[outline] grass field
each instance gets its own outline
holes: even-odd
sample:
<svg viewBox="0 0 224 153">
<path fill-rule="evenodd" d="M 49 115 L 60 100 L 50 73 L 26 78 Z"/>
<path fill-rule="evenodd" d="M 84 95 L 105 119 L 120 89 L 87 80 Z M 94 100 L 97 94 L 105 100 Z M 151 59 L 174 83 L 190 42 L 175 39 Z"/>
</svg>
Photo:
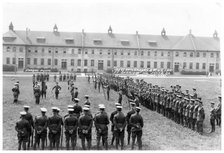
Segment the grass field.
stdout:
<svg viewBox="0 0 224 153">
<path fill-rule="evenodd" d="M 221 129 L 216 126 L 216 132 L 211 134 L 207 133 L 210 131 L 209 117 L 210 101 L 218 102 L 217 96 L 221 94 L 220 79 L 216 78 L 211 79 L 203 78 L 160 78 L 147 78 L 146 81 L 163 86 L 168 88 L 172 85 L 178 84 L 182 86 L 182 90 L 188 89 L 191 90 L 193 86 L 197 89 L 198 95 L 202 98 L 204 105 L 206 116 L 204 127 L 205 135 L 200 135 L 195 132 L 181 126 L 166 118 L 161 115 L 142 107 L 141 113 L 145 123 L 143 130 L 143 149 L 146 150 L 221 150 Z M 30 111 L 33 115 L 40 115 L 40 107 L 46 107 L 48 110 L 47 115 L 49 116 L 53 115 L 50 108 L 53 106 L 58 106 L 61 110 L 60 114 L 63 116 L 67 113 L 67 105 L 72 103 L 70 94 L 67 88 L 67 82 L 60 82 L 59 84 L 62 88 L 58 101 L 54 98 L 54 94 L 50 91 L 55 84 L 52 79 L 48 83 L 47 99 L 41 100 L 40 105 L 35 105 L 33 94 L 31 77 L 3 77 L 3 150 L 17 150 L 17 138 L 15 128 L 15 123 L 20 118 L 19 112 L 23 110 L 23 105 L 27 104 L 27 105 L 31 106 Z M 91 111 L 94 115 L 98 110 L 98 104 L 102 103 L 105 104 L 107 113 L 109 114 L 116 109 L 114 105 L 118 98 L 118 94 L 112 90 L 110 101 L 106 101 L 102 91 L 100 93 L 93 88 L 93 84 L 88 84 L 86 78 L 79 77 L 75 84 L 79 89 L 80 105 L 83 105 L 84 99 L 84 94 L 89 94 L 91 102 Z M 20 89 L 19 104 L 13 104 L 13 99 L 11 90 L 15 80 L 20 80 Z M 128 106 L 126 96 L 123 99 L 123 112 L 126 114 L 128 110 Z M 93 149 L 96 149 L 96 140 L 95 127 L 93 130 Z M 125 138 L 125 150 L 130 150 L 131 146 L 126 144 L 126 136 Z M 80 139 L 78 139 L 77 149 L 81 149 Z M 109 132 L 109 144 L 111 140 L 111 132 Z M 109 145 L 110 151 L 116 148 Z"/>
</svg>

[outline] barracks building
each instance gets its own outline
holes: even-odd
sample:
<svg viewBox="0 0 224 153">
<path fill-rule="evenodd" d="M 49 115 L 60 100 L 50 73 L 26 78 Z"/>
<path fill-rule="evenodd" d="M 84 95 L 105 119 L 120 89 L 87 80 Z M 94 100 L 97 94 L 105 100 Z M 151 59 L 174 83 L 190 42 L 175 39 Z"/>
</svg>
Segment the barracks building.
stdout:
<svg viewBox="0 0 224 153">
<path fill-rule="evenodd" d="M 107 70 L 109 68 L 139 68 L 162 69 L 171 69 L 175 72 L 179 72 L 183 70 L 195 72 L 220 72 L 220 40 L 216 31 L 209 37 L 198 37 L 192 34 L 191 29 L 186 36 L 177 36 L 167 35 L 166 31 L 163 27 L 160 34 L 156 35 L 140 34 L 137 32 L 134 34 L 121 34 L 113 33 L 111 25 L 106 33 L 87 33 L 82 30 L 82 32 L 60 32 L 56 24 L 51 31 L 34 31 L 27 29 L 22 31 L 20 30 L 15 30 L 13 25 L 11 22 L 9 26 L 9 31 L 3 34 L 3 65 L 12 65 L 16 66 L 18 70 L 23 70 L 27 68 L 46 68 L 57 69 L 60 71 L 70 71 L 87 72 Z"/>
</svg>

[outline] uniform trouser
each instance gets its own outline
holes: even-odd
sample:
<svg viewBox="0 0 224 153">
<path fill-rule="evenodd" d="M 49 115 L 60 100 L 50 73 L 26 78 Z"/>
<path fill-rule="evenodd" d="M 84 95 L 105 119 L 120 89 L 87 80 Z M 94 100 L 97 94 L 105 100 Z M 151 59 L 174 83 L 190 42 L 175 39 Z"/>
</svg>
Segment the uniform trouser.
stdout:
<svg viewBox="0 0 224 153">
<path fill-rule="evenodd" d="M 142 130 L 138 131 L 132 131 L 132 151 L 134 149 L 135 141 L 137 136 L 137 141 L 139 150 L 143 149 L 142 148 L 142 139 L 141 141 L 142 135 Z"/>
<path fill-rule="evenodd" d="M 161 104 L 157 103 L 157 112 L 160 113 L 159 108 L 160 110 L 160 105 Z"/>
<path fill-rule="evenodd" d="M 18 146 L 18 150 L 21 150 L 21 146 L 23 147 L 23 151 L 24 150 L 28 149 L 26 148 L 26 144 L 28 140 L 28 135 L 24 136 L 22 136 L 18 134 L 18 141 L 19 145 Z"/>
<path fill-rule="evenodd" d="M 17 103 L 18 101 L 18 95 L 14 95 L 14 102 L 12 103 Z"/>
<path fill-rule="evenodd" d="M 120 142 L 121 144 L 121 150 L 123 150 L 124 144 L 124 135 L 125 131 L 124 130 L 120 131 L 119 130 L 115 130 L 114 132 L 116 139 L 116 149 L 118 149 L 118 146 Z"/>
<path fill-rule="evenodd" d="M 57 100 L 58 98 L 59 92 L 55 92 L 55 96 Z"/>
<path fill-rule="evenodd" d="M 210 118 L 212 119 L 210 119 L 211 128 L 211 132 L 215 132 L 215 119 Z"/>
<path fill-rule="evenodd" d="M 130 144 L 130 140 L 132 132 L 131 134 L 131 126 L 129 125 L 128 124 L 127 129 L 128 137 L 127 138 L 128 146 Z"/>
<path fill-rule="evenodd" d="M 43 99 L 43 96 L 46 100 L 46 91 L 43 92 L 42 90 L 41 95 Z"/>
<path fill-rule="evenodd" d="M 221 114 L 218 114 L 216 118 L 216 122 L 218 126 L 221 126 Z"/>
<path fill-rule="evenodd" d="M 197 132 L 200 134 L 204 133 L 203 132 L 203 121 L 197 121 Z"/>
<path fill-rule="evenodd" d="M 86 150 L 85 143 L 85 139 L 87 142 L 87 149 L 90 150 L 91 148 L 91 131 L 90 133 L 84 134 L 85 133 L 80 133 L 80 135 L 82 147 L 83 150 Z"/>
<path fill-rule="evenodd" d="M 41 149 L 44 150 L 45 146 L 45 142 L 47 135 L 47 131 L 44 131 L 42 132 L 39 134 L 38 135 L 36 131 L 35 136 L 34 150 L 36 150 L 36 145 L 39 144 L 39 143 L 41 139 Z"/>
<path fill-rule="evenodd" d="M 36 104 L 38 104 L 40 103 L 40 96 L 35 96 L 36 102 L 35 100 Z"/>
<path fill-rule="evenodd" d="M 192 129 L 193 122 L 193 118 L 191 117 L 189 117 L 189 121 L 188 128 Z"/>
<path fill-rule="evenodd" d="M 73 151 L 75 149 L 77 140 L 77 134 L 76 133 L 78 132 L 74 131 L 72 132 L 74 133 L 69 133 L 69 131 L 65 131 L 66 145 L 66 149 L 69 150 L 69 146 L 71 146 L 69 144 L 71 139 L 71 144 Z"/>
<path fill-rule="evenodd" d="M 196 126 L 197 119 L 193 118 L 192 126 L 192 130 L 195 130 L 195 124 Z"/>
<path fill-rule="evenodd" d="M 54 145 L 55 143 L 56 145 L 57 151 L 59 149 L 60 137 L 60 132 L 55 133 L 49 132 L 48 136 L 49 138 L 50 145 L 50 149 L 51 151 Z"/>
<path fill-rule="evenodd" d="M 108 150 L 108 140 L 107 142 L 108 136 L 108 130 L 106 130 L 101 132 L 97 131 L 97 148 L 99 151 L 100 140 L 102 136 L 102 140 L 105 144 L 105 149 Z"/>
<path fill-rule="evenodd" d="M 109 102 L 110 95 L 108 91 L 107 94 L 107 99 Z"/>
</svg>

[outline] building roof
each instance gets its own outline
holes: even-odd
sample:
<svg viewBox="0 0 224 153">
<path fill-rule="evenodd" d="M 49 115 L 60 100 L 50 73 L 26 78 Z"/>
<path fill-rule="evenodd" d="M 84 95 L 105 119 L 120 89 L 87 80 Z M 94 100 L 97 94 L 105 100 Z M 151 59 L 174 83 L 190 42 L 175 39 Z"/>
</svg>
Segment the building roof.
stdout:
<svg viewBox="0 0 224 153">
<path fill-rule="evenodd" d="M 220 43 L 219 38 L 207 37 L 197 37 L 191 34 L 187 34 L 186 36 L 154 35 L 138 34 L 125 34 L 103 33 L 96 33 L 68 32 L 32 31 L 14 31 L 10 30 L 3 35 L 3 44 L 31 45 L 48 46 L 67 46 L 82 47 L 80 46 L 95 48 L 114 48 L 143 49 L 153 49 L 176 50 L 197 50 L 220 51 Z"/>
</svg>

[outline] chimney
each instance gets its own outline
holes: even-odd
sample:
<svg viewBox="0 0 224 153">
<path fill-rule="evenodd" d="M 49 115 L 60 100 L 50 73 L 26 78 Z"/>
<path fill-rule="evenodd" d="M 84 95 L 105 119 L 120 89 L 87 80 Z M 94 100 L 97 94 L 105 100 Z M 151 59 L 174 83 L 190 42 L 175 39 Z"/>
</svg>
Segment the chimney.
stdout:
<svg viewBox="0 0 224 153">
<path fill-rule="evenodd" d="M 162 37 L 163 36 L 166 36 L 166 32 L 164 27 L 161 32 Z"/>
<path fill-rule="evenodd" d="M 55 24 L 53 28 L 53 32 L 58 32 L 58 28 L 56 24 Z"/>
<path fill-rule="evenodd" d="M 213 38 L 218 38 L 218 34 L 216 30 L 215 31 L 213 34 Z"/>
<path fill-rule="evenodd" d="M 14 27 L 12 23 L 12 21 L 9 26 L 9 30 L 10 30 L 14 31 Z"/>
<path fill-rule="evenodd" d="M 112 34 L 112 29 L 110 24 L 108 31 L 108 34 Z"/>
</svg>

